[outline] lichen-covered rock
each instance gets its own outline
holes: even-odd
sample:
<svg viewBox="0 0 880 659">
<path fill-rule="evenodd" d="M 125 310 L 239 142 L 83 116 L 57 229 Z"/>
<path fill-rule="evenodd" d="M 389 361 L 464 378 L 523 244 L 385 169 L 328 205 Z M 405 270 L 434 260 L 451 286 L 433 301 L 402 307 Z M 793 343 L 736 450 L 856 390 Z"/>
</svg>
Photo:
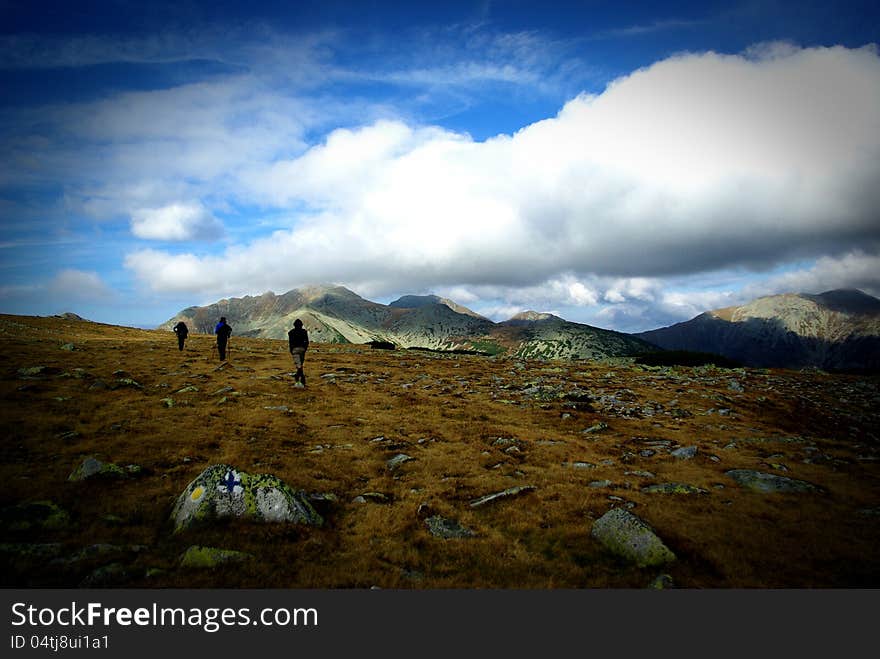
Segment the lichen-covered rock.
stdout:
<svg viewBox="0 0 880 659">
<path fill-rule="evenodd" d="M 674 588 L 674 580 L 670 575 L 666 574 L 660 574 L 653 580 L 649 586 L 650 589 L 661 590 L 672 588 Z"/>
<path fill-rule="evenodd" d="M 126 478 L 128 474 L 126 470 L 114 464 L 103 462 L 92 456 L 88 456 L 83 461 L 68 477 L 68 481 L 82 481 L 95 478 Z"/>
<path fill-rule="evenodd" d="M 18 369 L 18 375 L 24 379 L 35 378 L 39 376 L 53 374 L 59 370 L 54 368 L 45 366 L 35 366 L 33 367 L 23 367 Z"/>
<path fill-rule="evenodd" d="M 691 459 L 696 456 L 698 450 L 696 446 L 691 446 L 687 447 L 683 447 L 670 451 L 670 455 L 678 459 L 685 460 Z"/>
<path fill-rule="evenodd" d="M 416 459 L 406 454 L 400 453 L 388 460 L 386 464 L 388 469 L 392 471 L 396 469 L 404 463 L 410 461 L 415 460 Z"/>
<path fill-rule="evenodd" d="M 662 541 L 648 524 L 630 512 L 621 508 L 614 508 L 595 521 L 591 530 L 591 536 L 613 553 L 641 567 L 645 567 L 665 564 L 676 559 L 675 555 Z"/>
<path fill-rule="evenodd" d="M 190 483 L 177 500 L 171 514 L 176 532 L 198 524 L 222 518 L 241 518 L 269 522 L 285 522 L 318 526 L 323 525 L 323 519 L 316 511 L 304 492 L 294 490 L 276 476 L 264 474 L 252 475 L 225 464 L 217 464 L 206 469 Z"/>
<path fill-rule="evenodd" d="M 438 515 L 434 515 L 424 520 L 425 524 L 432 535 L 446 539 L 475 537 L 475 533 L 470 529 L 460 524 L 458 521 L 449 519 Z"/>
<path fill-rule="evenodd" d="M 180 558 L 180 566 L 186 568 L 214 568 L 225 564 L 246 562 L 254 557 L 250 554 L 239 551 L 200 546 L 190 546 Z"/>
<path fill-rule="evenodd" d="M 37 529 L 42 530 L 55 530 L 63 528 L 69 524 L 70 518 L 67 512 L 51 501 L 34 501 L 21 503 L 3 508 L 0 512 L 0 527 L 5 532 L 28 531 Z"/>
<path fill-rule="evenodd" d="M 787 477 L 750 470 L 742 469 L 737 469 L 724 472 L 740 486 L 753 491 L 765 493 L 780 492 L 801 493 L 822 491 L 818 487 L 805 481 L 793 479 Z"/>
</svg>

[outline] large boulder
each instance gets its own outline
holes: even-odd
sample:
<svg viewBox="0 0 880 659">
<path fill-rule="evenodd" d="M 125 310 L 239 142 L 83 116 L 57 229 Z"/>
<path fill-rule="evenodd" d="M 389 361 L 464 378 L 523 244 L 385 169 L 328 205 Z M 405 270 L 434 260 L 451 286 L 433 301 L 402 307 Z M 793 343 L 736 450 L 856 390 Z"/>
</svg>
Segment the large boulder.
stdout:
<svg viewBox="0 0 880 659">
<path fill-rule="evenodd" d="M 777 475 L 744 469 L 734 469 L 724 473 L 743 488 L 762 493 L 772 493 L 776 492 L 795 493 L 821 492 L 820 488 L 808 482 Z"/>
<path fill-rule="evenodd" d="M 655 533 L 651 527 L 637 516 L 622 508 L 614 508 L 606 513 L 592 525 L 591 536 L 597 540 L 611 552 L 641 567 L 663 565 L 676 559 L 674 554 Z"/>
<path fill-rule="evenodd" d="M 177 500 L 171 514 L 175 532 L 203 523 L 222 518 L 240 518 L 268 522 L 283 522 L 319 526 L 323 524 L 323 518 L 317 513 L 304 492 L 294 490 L 276 476 L 264 474 L 252 475 L 225 464 L 217 464 L 206 469 L 190 483 Z"/>
</svg>

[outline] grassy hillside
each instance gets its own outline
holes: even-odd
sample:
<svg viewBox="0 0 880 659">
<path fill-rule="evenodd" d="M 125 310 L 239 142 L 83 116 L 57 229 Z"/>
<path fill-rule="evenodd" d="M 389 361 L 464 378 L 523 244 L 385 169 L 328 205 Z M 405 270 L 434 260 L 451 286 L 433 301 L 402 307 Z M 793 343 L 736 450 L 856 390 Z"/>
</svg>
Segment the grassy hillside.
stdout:
<svg viewBox="0 0 880 659">
<path fill-rule="evenodd" d="M 880 587 L 880 415 L 878 379 L 807 372 L 633 365 L 629 362 L 551 361 L 315 344 L 306 357 L 307 389 L 293 388 L 292 363 L 283 340 L 232 337 L 229 363 L 222 367 L 212 351 L 212 336 L 192 334 L 182 354 L 171 332 L 138 330 L 63 319 L 0 316 L 0 419 L 2 423 L 2 541 L 0 557 L 4 586 L 249 587 L 292 588 L 642 588 L 665 572 L 675 586 L 697 588 Z M 174 534 L 168 519 L 175 500 L 203 469 L 222 462 L 251 473 L 269 473 L 308 493 L 326 521 L 322 528 L 229 521 Z M 678 558 L 662 568 L 638 568 L 612 555 L 590 535 L 593 523 L 613 507 L 625 507 L 650 525 Z M 740 486 L 725 472 L 746 468 L 809 482 L 816 490 L 796 493 L 759 493 Z M 180 558 L 193 544 L 245 552 L 253 559 L 212 569 L 181 567 Z M 76 482 L 67 479 L 88 455 L 122 468 L 119 475 Z M 425 520 L 441 516 L 473 531 L 473 537 L 443 539 L 432 534 Z M 471 505 L 479 497 L 520 486 L 519 494 L 477 508 Z M 702 492 L 663 494 L 650 487 L 686 484 Z M 413 458 L 394 467 L 388 461 L 401 453 Z"/>
</svg>

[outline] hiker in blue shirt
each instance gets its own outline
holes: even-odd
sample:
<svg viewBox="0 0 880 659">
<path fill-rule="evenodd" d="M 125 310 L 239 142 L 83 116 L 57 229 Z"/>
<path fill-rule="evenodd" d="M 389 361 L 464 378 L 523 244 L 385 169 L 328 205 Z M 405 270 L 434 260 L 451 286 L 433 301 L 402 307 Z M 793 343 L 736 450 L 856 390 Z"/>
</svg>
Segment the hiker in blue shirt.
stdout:
<svg viewBox="0 0 880 659">
<path fill-rule="evenodd" d="M 226 323 L 226 317 L 221 317 L 219 322 L 215 328 L 215 333 L 217 336 L 217 344 L 220 361 L 226 361 L 226 350 L 229 337 L 231 335 L 232 331 L 231 327 Z"/>
</svg>

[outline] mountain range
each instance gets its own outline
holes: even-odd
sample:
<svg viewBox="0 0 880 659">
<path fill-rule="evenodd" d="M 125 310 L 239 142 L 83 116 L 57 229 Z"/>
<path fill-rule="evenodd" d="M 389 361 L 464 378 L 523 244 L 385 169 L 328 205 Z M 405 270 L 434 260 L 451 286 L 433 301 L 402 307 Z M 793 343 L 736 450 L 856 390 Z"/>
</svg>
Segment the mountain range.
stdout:
<svg viewBox="0 0 880 659">
<path fill-rule="evenodd" d="M 705 312 L 690 320 L 668 327 L 640 333 L 635 335 L 665 349 L 712 352 L 751 366 L 795 368 L 814 367 L 831 370 L 880 371 L 880 300 L 857 290 L 833 290 L 818 295 L 790 293 L 759 298 L 742 305 Z"/>
<path fill-rule="evenodd" d="M 315 285 L 289 291 L 281 295 L 268 292 L 259 296 L 225 299 L 209 305 L 188 307 L 159 327 L 168 330 L 181 319 L 197 332 L 211 333 L 219 317 L 225 316 L 237 335 L 284 339 L 296 318 L 301 318 L 313 341 L 329 343 L 380 344 L 445 351 L 464 350 L 529 358 L 560 359 L 597 359 L 632 356 L 659 350 L 681 350 L 719 354 L 748 366 L 797 368 L 815 367 L 833 370 L 880 370 L 880 300 L 857 290 L 835 290 L 816 295 L 791 293 L 758 298 L 744 305 L 707 311 L 690 320 L 667 327 L 631 335 L 564 320 L 552 314 L 527 311 L 498 324 L 449 299 L 431 295 L 407 295 L 387 305 L 370 301 L 341 286 Z"/>
<path fill-rule="evenodd" d="M 528 312 L 501 323 L 496 323 L 461 305 L 442 297 L 407 295 L 387 305 L 370 301 L 341 286 L 318 285 L 292 290 L 279 296 L 271 292 L 255 297 L 224 299 L 208 306 L 186 308 L 162 325 L 159 329 L 169 329 L 181 319 L 197 332 L 212 333 L 218 318 L 224 315 L 236 335 L 281 339 L 285 338 L 295 319 L 302 319 L 312 341 L 330 343 L 388 343 L 405 348 L 421 348 L 444 351 L 463 350 L 537 358 L 580 358 L 597 359 L 635 355 L 657 349 L 639 337 L 567 321 L 553 315 Z"/>
</svg>

